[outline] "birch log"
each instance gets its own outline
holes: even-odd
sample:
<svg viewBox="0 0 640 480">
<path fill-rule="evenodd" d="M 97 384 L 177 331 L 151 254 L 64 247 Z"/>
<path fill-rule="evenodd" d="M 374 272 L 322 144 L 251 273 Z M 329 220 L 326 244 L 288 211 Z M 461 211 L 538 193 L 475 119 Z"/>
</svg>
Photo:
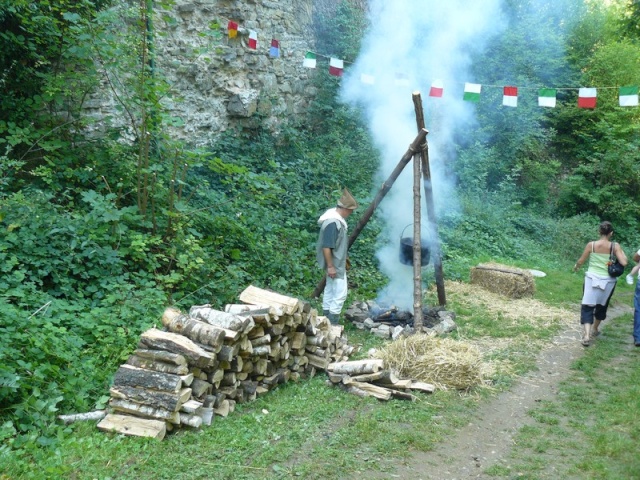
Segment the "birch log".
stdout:
<svg viewBox="0 0 640 480">
<path fill-rule="evenodd" d="M 179 333 L 196 342 L 212 346 L 218 351 L 224 341 L 225 335 L 224 331 L 206 323 L 183 314 L 179 310 L 172 308 L 167 308 L 162 317 L 162 324 L 171 332 Z"/>
<path fill-rule="evenodd" d="M 384 368 L 383 359 L 368 359 L 366 360 L 339 362 L 328 365 L 327 370 L 328 370 L 334 373 L 345 373 L 353 376 L 372 373 L 376 372 Z"/>
<path fill-rule="evenodd" d="M 215 361 L 214 354 L 205 350 L 196 344 L 191 340 L 179 334 L 170 332 L 165 332 L 152 328 L 141 335 L 140 343 L 144 346 L 152 349 L 163 350 L 179 354 L 185 357 L 190 365 L 205 367 L 212 365 Z"/>
<path fill-rule="evenodd" d="M 238 332 L 244 332 L 246 328 L 250 326 L 254 322 L 248 317 L 242 317 L 234 314 L 216 310 L 209 305 L 203 305 L 201 306 L 192 306 L 189 312 L 189 316 L 196 319 L 218 327 L 232 330 Z"/>
</svg>

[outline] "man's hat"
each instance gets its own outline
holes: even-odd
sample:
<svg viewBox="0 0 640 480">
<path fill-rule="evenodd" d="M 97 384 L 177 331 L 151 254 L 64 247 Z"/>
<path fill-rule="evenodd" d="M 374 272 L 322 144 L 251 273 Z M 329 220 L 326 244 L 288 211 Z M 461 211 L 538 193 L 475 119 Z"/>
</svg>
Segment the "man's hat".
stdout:
<svg viewBox="0 0 640 480">
<path fill-rule="evenodd" d="M 337 205 L 340 207 L 351 210 L 355 210 L 358 206 L 357 202 L 348 190 L 348 189 L 344 188 L 342 195 L 338 201 Z"/>
</svg>

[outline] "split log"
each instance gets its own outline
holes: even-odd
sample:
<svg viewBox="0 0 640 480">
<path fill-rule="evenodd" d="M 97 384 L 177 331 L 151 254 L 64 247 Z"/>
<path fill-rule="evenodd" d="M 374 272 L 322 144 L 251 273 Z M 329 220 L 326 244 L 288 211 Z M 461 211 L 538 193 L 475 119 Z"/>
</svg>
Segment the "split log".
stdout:
<svg viewBox="0 0 640 480">
<path fill-rule="evenodd" d="M 342 382 L 345 376 L 344 374 L 335 374 L 331 372 L 327 372 L 328 377 L 330 382 L 333 384 L 338 384 Z"/>
<path fill-rule="evenodd" d="M 227 417 L 230 411 L 230 401 L 226 399 L 222 401 L 218 407 L 214 408 L 214 413 L 219 416 L 226 417 Z"/>
<path fill-rule="evenodd" d="M 346 385 L 352 386 L 366 392 L 370 395 L 381 400 L 389 400 L 392 395 L 392 391 L 386 388 L 374 385 L 369 383 L 359 382 L 354 381 L 346 378 L 347 383 L 343 382 Z"/>
<path fill-rule="evenodd" d="M 314 367 L 319 368 L 323 370 L 327 370 L 330 362 L 330 359 L 317 356 L 309 352 L 306 356 L 307 356 L 308 360 L 308 364 Z M 341 372 L 344 373 L 349 373 L 347 372 Z"/>
<path fill-rule="evenodd" d="M 99 430 L 133 436 L 147 437 L 162 440 L 166 433 L 167 428 L 165 421 L 152 420 L 139 418 L 127 415 L 112 414 L 108 414 L 97 426 Z"/>
<path fill-rule="evenodd" d="M 185 388 L 177 392 L 164 392 L 160 391 L 128 386 L 115 386 L 110 389 L 111 397 L 117 399 L 135 403 L 143 405 L 147 405 L 154 408 L 160 408 L 172 412 L 178 410 L 182 404 L 188 400 L 191 395 L 191 389 Z"/>
<path fill-rule="evenodd" d="M 266 335 L 250 340 L 251 344 L 255 350 L 256 346 L 257 347 L 264 345 L 270 344 L 271 340 L 271 335 L 267 334 Z"/>
<path fill-rule="evenodd" d="M 409 389 L 412 383 L 412 379 L 398 379 L 394 382 L 380 381 L 373 382 L 376 384 L 387 388 L 398 389 L 405 389 L 403 390 Z"/>
<path fill-rule="evenodd" d="M 432 393 L 436 390 L 434 385 L 423 382 L 413 381 L 410 386 L 409 389 L 422 391 L 428 393 Z"/>
<path fill-rule="evenodd" d="M 361 389 L 356 387 L 353 385 L 345 385 L 344 388 L 346 392 L 362 397 L 368 397 L 369 393 Z"/>
<path fill-rule="evenodd" d="M 269 345 L 262 345 L 264 346 L 259 346 L 254 348 L 253 351 L 253 355 L 263 357 L 269 355 L 271 352 L 271 346 Z"/>
<path fill-rule="evenodd" d="M 176 411 L 171 411 L 159 408 L 154 408 L 150 406 L 136 403 L 126 400 L 111 398 L 109 404 L 114 410 L 137 416 L 167 421 L 171 423 L 178 424 L 180 423 L 180 414 Z"/>
<path fill-rule="evenodd" d="M 391 394 L 393 398 L 395 398 L 405 400 L 415 401 L 420 400 L 416 396 L 408 392 L 397 390 L 391 389 Z"/>
<path fill-rule="evenodd" d="M 180 406 L 180 411 L 183 412 L 190 414 L 196 414 L 196 415 L 200 413 L 203 406 L 203 403 L 192 399 L 184 403 Z"/>
<path fill-rule="evenodd" d="M 260 317 L 265 316 L 282 316 L 283 313 L 282 309 L 273 306 L 263 305 L 235 304 L 229 304 L 225 306 L 225 312 L 243 316 Z"/>
<path fill-rule="evenodd" d="M 189 371 L 185 361 L 185 365 L 177 365 L 147 358 L 136 356 L 138 355 L 133 355 L 128 358 L 126 363 L 136 367 L 165 373 L 169 373 L 179 375 L 186 375 Z"/>
<path fill-rule="evenodd" d="M 297 299 L 266 290 L 253 286 L 249 286 L 240 294 L 239 299 L 243 302 L 250 304 L 258 304 L 271 306 L 282 309 L 284 314 L 292 314 L 296 312 L 304 310 L 304 304 Z"/>
<path fill-rule="evenodd" d="M 185 413 L 180 413 L 180 424 L 189 426 L 194 428 L 198 428 L 202 425 L 203 421 L 202 417 L 198 415 L 191 414 Z"/>
<path fill-rule="evenodd" d="M 143 333 L 140 341 L 143 346 L 159 350 L 164 350 L 183 355 L 189 364 L 202 367 L 207 367 L 213 364 L 214 360 L 214 356 L 196 344 L 191 340 L 177 333 L 166 332 L 153 328 Z"/>
<path fill-rule="evenodd" d="M 118 387 L 122 386 L 139 387 L 177 393 L 182 386 L 182 379 L 176 375 L 151 371 L 124 364 L 120 367 L 114 376 L 114 386 Z"/>
<path fill-rule="evenodd" d="M 384 364 L 382 359 L 368 359 L 366 360 L 339 362 L 328 365 L 327 370 L 337 373 L 344 373 L 355 376 L 356 375 L 367 374 L 376 372 L 384 368 Z"/>
<path fill-rule="evenodd" d="M 218 351 L 222 344 L 225 336 L 224 331 L 209 324 L 193 318 L 187 315 L 183 314 L 178 310 L 173 308 L 166 308 L 162 317 L 162 322 L 166 329 L 172 332 L 179 333 L 196 342 L 212 346 Z"/>
<path fill-rule="evenodd" d="M 146 358 L 155 361 L 170 363 L 176 365 L 187 365 L 187 362 L 184 356 L 174 353 L 166 351 L 158 350 L 138 349 L 133 352 L 133 354 L 139 357 Z"/>
<path fill-rule="evenodd" d="M 188 374 L 180 376 L 182 383 L 183 386 L 188 387 L 190 386 L 194 379 L 194 375 L 192 373 L 188 373 Z"/>
<path fill-rule="evenodd" d="M 224 374 L 224 370 L 220 369 L 218 369 L 213 372 L 209 373 L 207 380 L 211 384 L 219 386 L 219 385 L 223 378 Z"/>
<path fill-rule="evenodd" d="M 212 386 L 209 382 L 198 379 L 194 379 L 193 383 L 191 384 L 192 392 L 192 396 L 197 398 L 201 397 L 205 394 L 211 392 Z"/>
<path fill-rule="evenodd" d="M 217 355 L 217 360 L 231 362 L 235 356 L 237 356 L 240 349 L 240 345 L 236 343 L 237 344 L 231 345 L 223 345 L 220 351 Z"/>
<path fill-rule="evenodd" d="M 250 317 L 242 317 L 234 314 L 216 310 L 211 307 L 211 305 L 203 305 L 190 307 L 189 316 L 202 321 L 214 326 L 231 330 L 238 332 L 244 332 L 246 328 L 250 329 L 255 324 Z"/>
<path fill-rule="evenodd" d="M 108 413 L 104 410 L 96 410 L 96 411 L 78 414 L 73 414 L 59 415 L 56 417 L 65 424 L 70 424 L 79 421 L 100 420 L 104 418 Z"/>
<path fill-rule="evenodd" d="M 359 382 L 374 382 L 377 380 L 381 379 L 386 374 L 386 370 L 379 370 L 379 371 L 372 373 L 369 374 L 355 375 L 352 376 L 352 379 Z"/>
</svg>

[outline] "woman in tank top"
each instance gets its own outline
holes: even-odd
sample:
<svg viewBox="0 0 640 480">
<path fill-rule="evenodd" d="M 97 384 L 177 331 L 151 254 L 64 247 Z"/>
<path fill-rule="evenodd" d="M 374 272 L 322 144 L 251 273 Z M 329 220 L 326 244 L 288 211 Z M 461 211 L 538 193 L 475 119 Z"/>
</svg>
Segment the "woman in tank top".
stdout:
<svg viewBox="0 0 640 480">
<path fill-rule="evenodd" d="M 611 222 L 605 221 L 599 225 L 600 240 L 587 243 L 582 254 L 572 270 L 576 272 L 588 258 L 589 264 L 585 275 L 581 305 L 580 322 L 583 327 L 582 345 L 589 346 L 592 339 L 600 334 L 599 325 L 605 319 L 609 302 L 615 288 L 617 279 L 608 275 L 608 267 L 612 245 L 611 238 L 614 232 Z M 627 266 L 627 257 L 618 243 L 613 242 L 613 252 L 615 256 L 622 265 Z"/>
</svg>

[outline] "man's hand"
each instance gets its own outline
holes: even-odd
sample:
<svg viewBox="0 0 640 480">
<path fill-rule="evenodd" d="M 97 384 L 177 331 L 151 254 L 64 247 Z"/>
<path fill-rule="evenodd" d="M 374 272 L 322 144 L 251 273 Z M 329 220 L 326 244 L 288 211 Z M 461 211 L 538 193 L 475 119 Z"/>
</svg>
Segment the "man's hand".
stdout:
<svg viewBox="0 0 640 480">
<path fill-rule="evenodd" d="M 337 272 L 335 267 L 333 266 L 329 266 L 327 269 L 327 275 L 331 278 L 335 278 Z"/>
</svg>

